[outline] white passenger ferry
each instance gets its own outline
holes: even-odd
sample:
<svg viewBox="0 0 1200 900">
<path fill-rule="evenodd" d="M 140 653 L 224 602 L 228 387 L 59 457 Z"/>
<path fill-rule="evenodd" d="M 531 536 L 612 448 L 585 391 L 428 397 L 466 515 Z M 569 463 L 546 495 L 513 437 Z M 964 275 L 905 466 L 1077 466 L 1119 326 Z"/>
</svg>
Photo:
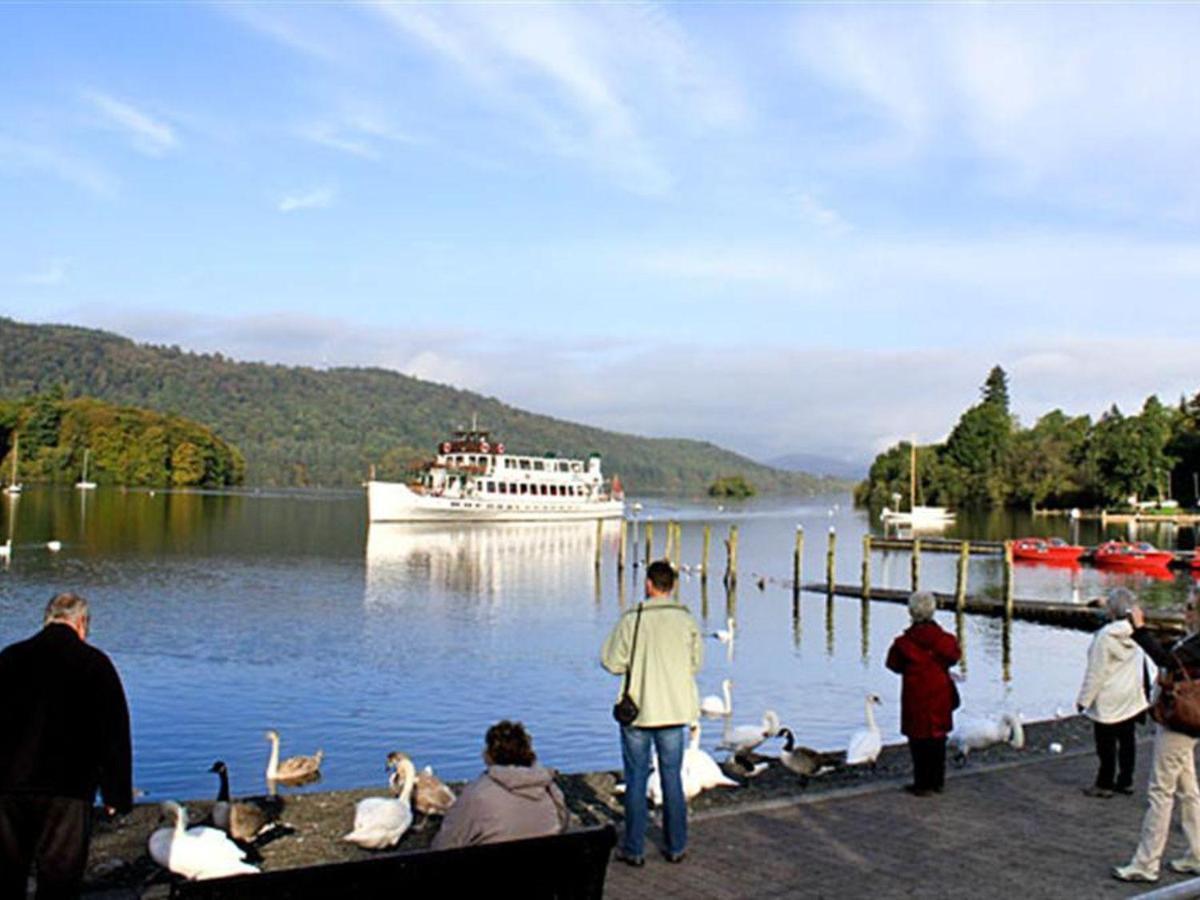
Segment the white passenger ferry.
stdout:
<svg viewBox="0 0 1200 900">
<path fill-rule="evenodd" d="M 408 483 L 369 480 L 367 486 L 370 522 L 463 521 L 522 521 L 604 519 L 623 516 L 624 500 L 619 478 L 614 477 L 607 490 L 602 478 L 600 456 L 593 453 L 587 460 L 507 454 L 503 443 L 493 443 L 488 431 L 473 428 L 456 432 L 453 440 L 442 442 L 434 459 L 424 464 L 420 477 Z"/>
</svg>

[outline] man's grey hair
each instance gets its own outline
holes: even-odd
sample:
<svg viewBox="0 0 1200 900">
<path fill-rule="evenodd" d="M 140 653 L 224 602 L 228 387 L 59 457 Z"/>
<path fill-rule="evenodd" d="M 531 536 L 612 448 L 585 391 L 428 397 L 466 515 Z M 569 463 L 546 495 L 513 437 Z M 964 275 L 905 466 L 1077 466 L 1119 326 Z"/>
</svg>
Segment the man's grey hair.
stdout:
<svg viewBox="0 0 1200 900">
<path fill-rule="evenodd" d="M 1118 587 L 1110 590 L 1106 596 L 1106 608 L 1110 619 L 1116 620 L 1127 616 L 1137 600 L 1133 592 L 1126 588 Z"/>
<path fill-rule="evenodd" d="M 912 621 L 918 623 L 932 620 L 937 607 L 936 599 L 932 593 L 925 591 L 911 593 L 908 602 L 908 607 Z"/>
<path fill-rule="evenodd" d="M 53 622 L 60 622 L 77 623 L 87 619 L 89 615 L 88 601 L 76 593 L 66 592 L 57 595 L 50 600 L 45 609 L 43 625 Z"/>
</svg>

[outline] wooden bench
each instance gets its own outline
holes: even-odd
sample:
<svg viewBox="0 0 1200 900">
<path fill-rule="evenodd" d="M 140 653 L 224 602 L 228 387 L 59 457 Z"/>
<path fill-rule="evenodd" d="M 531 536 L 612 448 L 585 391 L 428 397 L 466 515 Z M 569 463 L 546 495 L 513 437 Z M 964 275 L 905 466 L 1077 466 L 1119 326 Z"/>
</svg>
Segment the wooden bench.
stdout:
<svg viewBox="0 0 1200 900">
<path fill-rule="evenodd" d="M 495 895 L 552 900 L 602 900 L 607 864 L 617 836 L 612 824 L 571 831 L 558 835 L 446 850 L 390 854 L 366 860 L 314 865 L 204 881 L 183 881 L 172 886 L 171 896 L 185 900 L 251 900 L 255 898 L 282 898 L 310 900 L 342 898 L 452 897 L 469 890 Z"/>
</svg>

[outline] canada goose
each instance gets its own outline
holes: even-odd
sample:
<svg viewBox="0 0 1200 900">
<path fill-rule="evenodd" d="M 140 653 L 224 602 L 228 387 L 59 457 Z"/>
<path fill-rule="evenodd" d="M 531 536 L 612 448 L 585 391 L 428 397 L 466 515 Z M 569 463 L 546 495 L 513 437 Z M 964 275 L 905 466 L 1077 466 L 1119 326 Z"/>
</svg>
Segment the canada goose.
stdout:
<svg viewBox="0 0 1200 900">
<path fill-rule="evenodd" d="M 720 717 L 732 715 L 732 701 L 731 696 L 732 680 L 727 678 L 722 681 L 723 698 L 715 695 L 706 695 L 700 703 L 700 710 L 703 715 L 714 717 Z"/>
<path fill-rule="evenodd" d="M 883 704 L 879 696 L 872 693 L 866 696 L 865 705 L 866 728 L 856 731 L 849 739 L 846 755 L 846 765 L 869 764 L 874 766 L 882 749 L 882 736 L 874 717 L 873 706 Z"/>
<path fill-rule="evenodd" d="M 456 797 L 453 791 L 440 779 L 434 773 L 432 767 L 426 766 L 416 776 L 415 786 L 412 804 L 415 810 L 425 815 L 444 815 L 455 802 Z"/>
<path fill-rule="evenodd" d="M 780 722 L 777 714 L 772 710 L 766 710 L 760 725 L 743 725 L 727 728 L 718 747 L 732 751 L 734 755 L 744 755 L 755 749 L 768 738 L 776 736 L 780 728 Z"/>
<path fill-rule="evenodd" d="M 836 754 L 823 753 L 806 747 L 795 745 L 793 732 L 787 727 L 780 729 L 777 736 L 785 738 L 785 745 L 780 754 L 780 760 L 785 767 L 800 777 L 803 784 L 807 784 L 809 777 L 834 768 Z"/>
<path fill-rule="evenodd" d="M 282 805 L 277 798 L 258 798 L 231 802 L 227 766 L 222 760 L 215 761 L 209 771 L 219 776 L 218 794 L 211 811 L 211 819 L 214 826 L 227 832 L 235 841 L 250 842 L 278 817 Z"/>
<path fill-rule="evenodd" d="M 313 756 L 295 756 L 279 761 L 280 738 L 276 731 L 268 730 L 265 737 L 271 742 L 271 750 L 265 775 L 269 786 L 273 788 L 273 782 L 295 785 L 306 783 L 315 780 L 319 775 L 320 766 L 323 759 L 323 750 L 318 750 Z"/>
<path fill-rule="evenodd" d="M 729 644 L 734 640 L 735 634 L 735 620 L 730 616 L 726 621 L 727 628 L 712 632 L 710 636 L 715 638 L 723 644 Z"/>
<path fill-rule="evenodd" d="M 361 800 L 355 805 L 354 828 L 341 839 L 353 843 L 365 849 L 386 849 L 398 843 L 413 821 L 411 800 L 416 774 L 412 761 L 406 754 L 396 751 L 388 755 L 388 767 L 392 770 L 388 781 L 395 792 L 398 782 L 402 782 L 397 797 L 372 797 Z"/>
<path fill-rule="evenodd" d="M 961 716 L 948 738 L 948 742 L 955 750 L 954 760 L 961 765 L 965 763 L 971 750 L 979 750 L 996 743 L 1006 742 L 1015 749 L 1024 748 L 1025 739 L 1022 721 L 1019 714 L 1004 713 L 998 716 Z"/>
<path fill-rule="evenodd" d="M 240 874 L 257 874 L 259 870 L 245 861 L 245 853 L 220 830 L 204 827 L 186 828 L 187 814 L 185 808 L 172 800 L 162 804 L 163 814 L 174 817 L 174 826 L 155 830 L 148 839 L 148 852 L 157 864 L 191 880 L 215 878 Z"/>
</svg>

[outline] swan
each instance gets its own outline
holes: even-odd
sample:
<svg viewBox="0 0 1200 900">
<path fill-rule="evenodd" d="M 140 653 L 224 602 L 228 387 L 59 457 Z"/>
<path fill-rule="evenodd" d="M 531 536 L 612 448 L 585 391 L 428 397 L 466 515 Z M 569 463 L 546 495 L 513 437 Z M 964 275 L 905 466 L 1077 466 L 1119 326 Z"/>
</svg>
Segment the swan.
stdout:
<svg viewBox="0 0 1200 900">
<path fill-rule="evenodd" d="M 727 678 L 722 681 L 723 699 L 715 695 L 706 695 L 700 703 L 700 710 L 703 715 L 714 717 L 728 716 L 732 714 L 732 703 L 731 694 L 732 680 Z"/>
<path fill-rule="evenodd" d="M 293 783 L 302 783 L 316 779 L 319 775 L 320 766 L 323 759 L 323 750 L 318 750 L 313 756 L 295 756 L 279 761 L 280 738 L 276 731 L 268 730 L 265 737 L 271 742 L 271 750 L 265 775 L 269 786 L 274 782 Z"/>
<path fill-rule="evenodd" d="M 710 754 L 700 748 L 701 726 L 699 722 L 694 722 L 689 726 L 690 742 L 684 753 L 682 773 L 685 795 L 689 799 L 710 788 L 725 786 L 741 786 L 737 782 L 725 775 Z"/>
<path fill-rule="evenodd" d="M 777 713 L 772 710 L 767 710 L 764 714 L 762 721 L 759 725 L 743 725 L 727 728 L 718 747 L 732 751 L 734 755 L 744 755 L 750 753 L 768 738 L 776 736 L 780 728 L 780 723 Z"/>
<path fill-rule="evenodd" d="M 712 632 L 710 636 L 715 638 L 723 644 L 729 644 L 734 640 L 735 634 L 735 620 L 730 616 L 726 621 L 727 628 Z"/>
<path fill-rule="evenodd" d="M 846 765 L 869 764 L 874 766 L 882 748 L 882 738 L 880 730 L 875 722 L 873 706 L 883 703 L 877 694 L 866 695 L 865 707 L 866 728 L 858 730 L 850 737 L 846 754 Z"/>
<path fill-rule="evenodd" d="M 220 760 L 214 762 L 209 771 L 219 776 L 219 789 L 210 814 L 213 825 L 226 832 L 237 841 L 250 842 L 278 817 L 281 805 L 268 798 L 233 802 L 230 798 L 228 771 L 226 764 Z"/>
<path fill-rule="evenodd" d="M 59 552 L 62 548 L 62 542 L 58 540 L 51 540 L 46 543 L 46 547 L 48 551 L 55 553 Z"/>
<path fill-rule="evenodd" d="M 996 743 L 1006 742 L 1015 749 L 1024 748 L 1025 738 L 1020 714 L 1004 713 L 998 716 L 960 716 L 957 724 L 948 737 L 948 742 L 955 750 L 955 761 L 961 765 L 965 763 L 971 750 L 979 750 Z"/>
<path fill-rule="evenodd" d="M 167 801 L 161 805 L 164 814 L 175 817 L 173 827 L 156 829 L 148 838 L 148 852 L 157 864 L 191 880 L 215 878 L 241 874 L 257 874 L 259 869 L 244 861 L 245 853 L 222 832 L 214 828 L 194 827 L 186 830 L 187 810 L 175 801 Z"/>
<path fill-rule="evenodd" d="M 388 781 L 394 791 L 399 780 L 403 780 L 397 797 L 372 797 L 361 800 L 355 805 L 354 828 L 341 839 L 353 843 L 365 849 L 386 849 L 398 843 L 413 821 L 411 798 L 416 776 L 414 764 L 406 754 L 396 751 L 388 755 L 388 766 L 392 771 Z"/>
<path fill-rule="evenodd" d="M 780 754 L 780 760 L 785 767 L 799 776 L 805 784 L 809 777 L 834 768 L 835 755 L 821 752 L 805 747 L 795 745 L 793 731 L 785 727 L 778 732 L 777 737 L 785 737 L 785 745 Z"/>
<path fill-rule="evenodd" d="M 431 766 L 426 766 L 416 775 L 416 779 L 412 806 L 419 812 L 425 815 L 444 815 L 455 802 L 456 797 L 453 791 L 440 779 L 435 775 Z"/>
<path fill-rule="evenodd" d="M 0 558 L 7 560 L 11 557 L 12 547 L 12 541 L 10 537 L 6 542 L 0 545 Z"/>
</svg>

